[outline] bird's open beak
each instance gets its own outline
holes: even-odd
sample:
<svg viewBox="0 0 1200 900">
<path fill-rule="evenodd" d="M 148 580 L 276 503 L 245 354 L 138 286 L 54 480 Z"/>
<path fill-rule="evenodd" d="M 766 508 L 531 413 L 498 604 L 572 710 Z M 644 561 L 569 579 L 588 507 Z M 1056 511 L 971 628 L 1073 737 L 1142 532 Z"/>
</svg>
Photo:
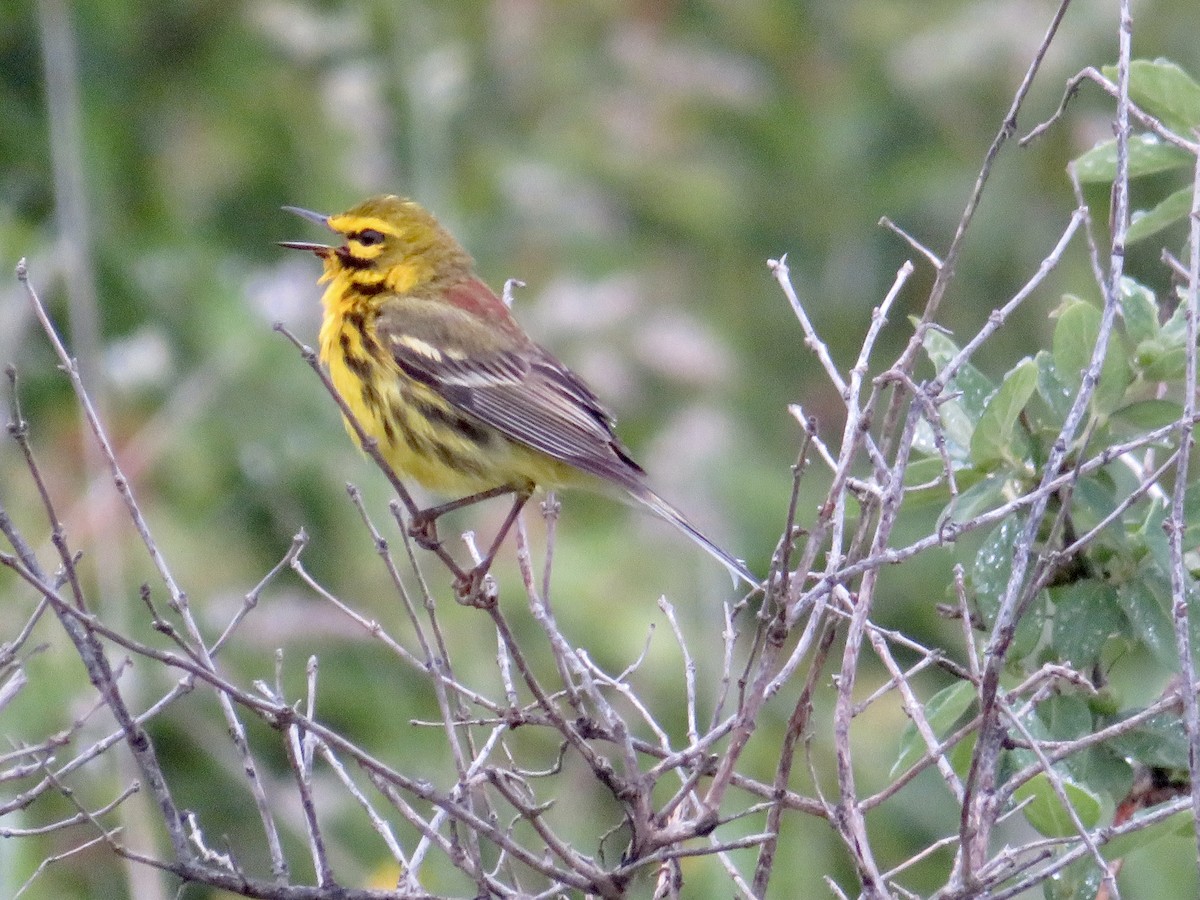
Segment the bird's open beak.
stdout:
<svg viewBox="0 0 1200 900">
<path fill-rule="evenodd" d="M 277 245 L 285 248 L 312 252 L 319 257 L 326 257 L 335 249 L 327 245 L 312 242 L 290 241 L 279 241 Z M 283 210 L 297 215 L 329 228 L 328 216 L 306 209 L 284 205 Z"/>
</svg>

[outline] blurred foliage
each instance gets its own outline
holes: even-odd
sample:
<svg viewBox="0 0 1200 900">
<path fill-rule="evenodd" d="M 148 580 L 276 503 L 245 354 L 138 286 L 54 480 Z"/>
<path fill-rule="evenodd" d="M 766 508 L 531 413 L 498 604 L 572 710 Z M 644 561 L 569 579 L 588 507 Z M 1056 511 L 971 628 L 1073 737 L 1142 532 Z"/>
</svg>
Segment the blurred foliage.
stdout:
<svg viewBox="0 0 1200 900">
<path fill-rule="evenodd" d="M 945 246 L 1051 10 L 1034 2 L 865 1 L 853 3 L 494 0 L 490 2 L 301 2 L 293 0 L 75 4 L 11 0 L 0 6 L 0 263 L 9 268 L 23 255 L 94 380 L 123 463 L 178 577 L 215 633 L 303 524 L 314 538 L 305 562 L 340 596 L 391 626 L 404 627 L 342 482 L 360 482 L 380 523 L 386 518 L 383 482 L 353 451 L 317 381 L 269 325 L 281 319 L 311 341 L 318 320 L 316 265 L 276 250 L 274 240 L 305 237 L 281 204 L 337 211 L 376 191 L 410 194 L 435 211 L 472 251 L 492 285 L 520 276 L 517 313 L 533 333 L 588 379 L 621 417 L 621 431 L 662 489 L 720 541 L 764 571 L 781 525 L 798 437 L 784 407 L 799 401 L 829 437 L 839 432 L 838 411 L 764 262 L 787 251 L 801 297 L 841 365 L 850 365 L 871 313 L 912 249 L 875 223 L 885 214 L 940 253 Z M 605 665 L 640 653 L 659 592 L 703 598 L 685 614 L 711 628 L 724 575 L 665 531 L 603 501 L 569 496 L 559 530 L 556 567 L 564 628 L 597 636 L 590 649 Z M 1085 89 L 1059 125 L 1026 149 L 1005 148 L 945 305 L 944 324 L 966 337 L 1037 268 L 1075 206 L 1063 167 L 1109 133 L 1110 101 Z M 282 645 L 289 688 L 299 690 L 307 653 L 321 651 L 333 722 L 386 748 L 407 719 L 433 715 L 401 670 L 345 622 L 283 579 L 227 663 L 244 677 L 271 678 L 272 651 Z M 115 502 L 68 506 L 85 484 L 83 441 L 68 395 L 14 284 L 0 284 L 0 361 L 19 365 L 25 413 L 76 547 L 104 543 L 103 602 L 140 615 L 135 586 L 151 576 L 142 549 L 112 527 L 122 514 Z M 65 181 L 53 155 L 45 65 L 46 23 L 56 9 L 67 14 L 77 68 L 83 195 L 101 341 L 89 350 L 73 334 L 89 313 L 67 289 L 78 284 L 60 219 Z M 1055 110 L 1069 74 L 1113 60 L 1116 11 L 1108 4 L 1074 4 L 1020 118 L 1022 132 Z M 1192 0 L 1161 0 L 1138 7 L 1137 53 L 1171 58 L 1197 72 Z M 929 606 L 929 579 L 946 584 L 935 554 L 929 568 L 892 573 L 894 600 L 879 616 L 931 641 L 948 631 Z M 994 384 L 1030 346 L 1051 343 L 1049 300 L 1027 304 L 975 361 Z M 156 734 L 173 765 L 196 771 L 196 792 L 237 780 L 228 759 L 205 758 L 184 704 Z M 855 882 L 829 830 L 818 825 L 791 844 L 802 848 L 778 883 Z M 1157 247 L 1178 245 L 1183 229 L 1173 218 L 1129 256 L 1128 272 L 1151 297 L 1169 291 Z M 73 862 L 44 876 L 33 896 L 112 896 L 113 874 Z M 944 828 L 936 807 L 892 805 L 876 813 L 904 847 Z M 16 453 L 0 452 L 0 497 L 32 530 L 38 514 Z M 1089 280 L 1085 256 L 1073 248 L 1041 296 L 1056 297 Z M 1163 897 L 1186 877 L 1160 864 L 1125 896 Z M 921 267 L 892 314 L 894 324 L 919 305 L 932 275 Z M 232 812 L 209 830 L 252 845 L 251 826 Z M 865 789 L 881 785 L 897 747 L 884 740 Z M 980 438 L 966 447 L 975 465 L 1021 462 L 988 450 Z M 66 697 L 30 704 L 30 735 L 50 711 L 70 707 Z M 990 450 L 1009 450 L 1015 419 L 999 414 Z M 0 868 L 17 884 L 38 860 L 34 852 Z M 815 473 L 805 488 L 801 521 L 825 490 Z M 908 336 L 895 324 L 875 352 L 882 360 Z M 373 713 L 381 705 L 396 710 L 384 733 Z M 668 651 L 648 664 L 678 677 Z M 403 741 L 420 754 L 421 729 L 406 729 Z M 468 611 L 448 610 L 455 627 L 470 628 Z M 380 859 L 354 859 L 366 879 Z M 1087 195 L 1104 211 L 1104 184 Z M 486 533 L 485 515 L 462 519 Z M 485 632 L 478 653 L 495 652 Z"/>
<path fill-rule="evenodd" d="M 1152 683 L 1170 691 L 1179 671 L 1171 555 L 1166 525 L 1174 495 L 1173 470 L 1157 478 L 1152 473 L 1180 448 L 1178 423 L 1187 420 L 1184 404 L 1197 388 L 1186 372 L 1188 334 L 1185 278 L 1162 296 L 1129 276 L 1118 284 L 1114 329 L 1077 437 L 1061 466 L 1066 472 L 1126 441 L 1160 430 L 1161 437 L 1104 466 L 1092 466 L 1051 498 L 1057 527 L 1038 537 L 1042 560 L 1062 550 L 1063 558 L 1020 614 L 1008 663 L 1013 688 L 1045 664 L 1060 662 L 1093 675 L 1087 690 L 1065 685 L 1026 709 L 1023 725 L 1030 734 L 1067 743 L 1142 713 L 1148 698 L 1141 692 Z M 944 509 L 948 521 L 960 522 L 1035 489 L 1082 385 L 1101 332 L 1102 313 L 1096 304 L 1068 294 L 1054 312 L 1050 347 L 1018 361 L 997 384 L 968 362 L 952 380 L 957 397 L 941 409 L 945 448 L 963 491 Z M 1187 785 L 1188 742 L 1183 720 L 1174 712 L 1154 715 L 1127 733 L 1072 755 L 1055 766 L 1067 803 L 1079 822 L 1089 829 L 1133 794 L 1135 782 L 1149 773 L 1163 785 Z M 1191 209 L 1196 158 L 1140 127 L 1129 143 L 1128 176 L 1134 200 L 1126 244 L 1144 243 L 1179 224 Z M 1175 135 L 1194 135 L 1200 126 L 1200 84 L 1173 62 L 1137 60 L 1130 67 L 1130 98 Z M 969 594 L 986 629 L 994 629 L 1013 568 L 1012 549 L 1028 522 L 1020 510 L 996 524 L 967 568 Z M 1026 821 L 1047 838 L 1074 834 L 1076 826 L 1043 772 L 1016 790 Z M 1188 480 L 1183 497 L 1184 592 L 1194 604 L 1197 536 L 1200 532 L 1200 485 Z M 1096 896 L 1103 874 L 1094 861 L 1079 861 L 1044 888 L 1049 899 Z M 928 703 L 938 735 L 947 735 L 961 722 L 973 698 L 969 681 L 945 688 Z M 1116 140 L 1099 143 L 1069 164 L 1079 180 L 1112 186 L 1117 177 Z M 1156 826 L 1104 850 L 1109 860 L 1192 830 L 1191 821 Z M 946 335 L 932 333 L 924 345 L 939 372 L 959 351 Z M 1013 749 L 1006 762 L 1013 772 L 1037 762 L 1030 749 Z M 1186 621 L 1193 659 L 1200 644 L 1200 615 Z M 942 465 L 928 425 L 917 446 Z M 911 725 L 902 740 L 901 763 L 919 743 Z M 1182 186 L 1146 181 L 1162 172 L 1177 172 Z M 1116 79 L 1115 67 L 1105 67 L 1103 75 Z"/>
</svg>

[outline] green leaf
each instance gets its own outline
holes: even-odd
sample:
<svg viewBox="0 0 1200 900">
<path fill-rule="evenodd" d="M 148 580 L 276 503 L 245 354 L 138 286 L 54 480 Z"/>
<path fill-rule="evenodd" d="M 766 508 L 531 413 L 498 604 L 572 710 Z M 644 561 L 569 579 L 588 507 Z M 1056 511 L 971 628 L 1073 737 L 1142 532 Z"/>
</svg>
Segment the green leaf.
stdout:
<svg viewBox="0 0 1200 900">
<path fill-rule="evenodd" d="M 1178 655 L 1176 650 L 1173 625 L 1169 614 L 1147 582 L 1148 578 L 1135 576 L 1117 589 L 1115 598 L 1132 630 L 1132 636 L 1146 646 L 1158 662 L 1169 670 L 1177 669 Z"/>
<path fill-rule="evenodd" d="M 983 408 L 983 400 L 993 389 L 989 380 L 967 362 L 960 369 L 957 376 L 946 385 L 947 392 L 958 396 L 940 405 L 939 415 L 948 453 L 953 461 L 968 464 L 971 437 Z M 939 373 L 957 355 L 959 348 L 945 333 L 931 328 L 924 336 L 923 347 L 933 366 Z M 928 423 L 923 421 L 918 424 L 913 446 L 921 452 L 931 455 L 936 454 L 933 432 Z"/>
<path fill-rule="evenodd" d="M 964 363 L 955 377 L 947 383 L 946 392 L 956 397 L 940 405 L 939 414 L 949 456 L 953 462 L 968 465 L 970 461 L 969 448 L 976 425 L 983 412 L 986 399 L 994 390 L 992 382 L 970 363 Z M 925 333 L 923 347 L 935 369 L 940 373 L 959 352 L 958 346 L 943 332 L 932 329 Z M 933 431 L 927 422 L 922 421 L 918 426 L 913 446 L 922 453 L 936 455 Z"/>
<path fill-rule="evenodd" d="M 1134 343 L 1154 338 L 1159 334 L 1159 306 L 1154 292 L 1149 288 L 1126 276 L 1120 280 L 1118 299 L 1127 334 Z"/>
<path fill-rule="evenodd" d="M 1048 594 L 1043 589 L 1026 609 L 1018 622 L 1009 656 L 1013 661 L 1023 661 L 1033 653 L 1041 643 L 1047 616 Z"/>
<path fill-rule="evenodd" d="M 1016 429 L 1018 418 L 1036 388 L 1038 372 L 1036 362 L 1026 357 L 1006 375 L 1002 384 L 988 402 L 972 436 L 970 447 L 971 457 L 977 466 L 984 467 L 997 462 L 1019 463 L 1027 458 L 1029 451 L 1028 437 L 1024 430 Z"/>
<path fill-rule="evenodd" d="M 1046 900 L 1095 900 L 1103 883 L 1103 873 L 1094 861 L 1088 857 L 1084 857 L 1068 865 L 1053 877 L 1043 882 L 1043 895 Z"/>
<path fill-rule="evenodd" d="M 1099 333 L 1101 312 L 1089 303 L 1067 295 L 1059 312 L 1053 338 L 1052 347 L 1056 371 L 1065 384 L 1077 390 L 1081 385 L 1083 372 L 1088 367 Z M 1096 411 L 1105 414 L 1110 413 L 1120 405 L 1131 379 L 1128 360 L 1119 336 L 1114 333 L 1110 341 L 1092 403 Z"/>
<path fill-rule="evenodd" d="M 969 448 L 977 417 L 971 414 L 958 399 L 943 403 L 938 410 L 947 447 L 947 451 L 952 460 L 966 464 L 970 462 Z"/>
<path fill-rule="evenodd" d="M 1128 143 L 1128 153 L 1129 177 L 1133 178 L 1182 168 L 1192 165 L 1194 160 L 1186 151 L 1164 142 L 1155 134 L 1138 134 L 1131 137 Z M 1117 142 L 1112 138 L 1097 145 L 1074 160 L 1073 164 L 1076 176 L 1082 183 L 1111 183 L 1116 178 Z"/>
<path fill-rule="evenodd" d="M 1165 323 L 1161 326 L 1157 339 L 1141 342 L 1137 348 L 1137 361 L 1147 379 L 1155 381 L 1169 381 L 1181 378 L 1185 371 L 1187 336 L 1186 304 L 1180 303 Z"/>
<path fill-rule="evenodd" d="M 948 759 L 952 768 L 960 777 L 964 778 L 968 776 L 972 763 L 972 759 L 977 742 L 977 732 L 972 732 L 954 746 L 948 755 Z"/>
<path fill-rule="evenodd" d="M 1154 341 L 1145 341 L 1138 345 L 1136 352 L 1136 360 L 1144 378 L 1152 382 L 1177 380 L 1184 375 L 1186 368 L 1186 352 L 1182 346 L 1170 345 L 1161 340 Z"/>
<path fill-rule="evenodd" d="M 1132 731 L 1111 739 L 1106 742 L 1116 753 L 1144 766 L 1183 770 L 1187 768 L 1188 743 L 1184 724 L 1177 714 L 1164 713 L 1147 720 Z"/>
<path fill-rule="evenodd" d="M 1161 399 L 1152 399 L 1132 403 L 1117 410 L 1111 415 L 1111 423 L 1125 425 L 1124 433 L 1131 434 L 1149 432 L 1178 421 L 1182 415 L 1182 406 L 1178 402 Z"/>
<path fill-rule="evenodd" d="M 942 459 L 931 443 L 927 449 L 914 438 L 914 448 L 927 454 L 927 458 L 914 460 L 906 469 L 904 473 L 904 481 L 906 488 L 911 488 L 917 485 L 924 485 L 934 481 L 943 474 L 944 466 Z M 946 493 L 944 479 L 942 485 L 932 489 L 944 495 Z M 929 502 L 930 498 L 923 493 L 920 498 L 921 502 Z"/>
<path fill-rule="evenodd" d="M 925 706 L 926 717 L 935 735 L 940 739 L 946 736 L 974 701 L 976 695 L 974 685 L 965 681 L 956 683 L 936 693 Z M 898 758 L 893 766 L 889 777 L 893 777 L 905 771 L 926 755 L 928 749 L 914 723 L 909 721 L 901 735 Z"/>
<path fill-rule="evenodd" d="M 1077 668 L 1089 667 L 1098 659 L 1100 651 L 1110 635 L 1120 632 L 1126 624 L 1116 597 L 1116 590 L 1111 585 L 1091 580 L 1084 580 L 1048 589 L 1054 605 L 1054 619 L 1052 633 L 1052 643 L 1056 657 L 1068 660 Z"/>
<path fill-rule="evenodd" d="M 1088 532 L 1115 511 L 1117 504 L 1114 485 L 1102 472 L 1094 475 L 1081 476 L 1076 484 L 1073 500 L 1072 513 L 1076 533 Z M 1121 521 L 1118 519 L 1108 524 L 1102 533 L 1110 543 L 1119 546 L 1125 543 L 1125 535 Z"/>
<path fill-rule="evenodd" d="M 1147 811 L 1134 815 L 1128 824 L 1135 826 L 1133 830 L 1117 837 L 1102 846 L 1101 850 L 1106 859 L 1112 860 L 1121 858 L 1167 837 L 1190 835 L 1192 831 L 1192 818 L 1190 810 L 1182 810 L 1157 823 L 1138 828 L 1135 823 L 1140 819 L 1152 815 L 1154 811 Z"/>
<path fill-rule="evenodd" d="M 1162 665 L 1173 671 L 1179 670 L 1172 614 L 1172 597 L 1169 574 L 1169 554 L 1166 535 L 1161 531 L 1166 512 L 1156 503 L 1142 525 L 1135 534 L 1147 551 L 1126 586 L 1122 586 L 1118 594 L 1118 600 L 1136 633 L 1144 638 L 1146 645 Z M 1200 594 L 1192 577 L 1185 573 L 1189 603 L 1189 638 L 1193 654 L 1200 650 Z"/>
<path fill-rule="evenodd" d="M 1005 496 L 1005 488 L 1011 479 L 999 474 L 989 474 L 959 494 L 948 508 L 950 520 L 956 523 L 965 522 L 984 512 L 998 506 Z"/>
<path fill-rule="evenodd" d="M 1129 763 L 1115 754 L 1106 744 L 1092 747 L 1068 761 L 1068 770 L 1080 781 L 1108 800 L 1127 796 L 1132 789 L 1135 773 Z M 1102 697 L 1089 699 L 1087 704 L 1094 709 L 1098 705 L 1110 705 Z M 1124 706 L 1123 702 L 1105 691 L 1114 706 Z M 1105 722 L 1116 712 L 1110 709 L 1106 714 Z"/>
<path fill-rule="evenodd" d="M 1192 202 L 1192 187 L 1187 187 L 1175 191 L 1149 210 L 1135 210 L 1132 214 L 1126 236 L 1126 244 L 1133 244 L 1152 236 L 1189 215 Z"/>
<path fill-rule="evenodd" d="M 961 392 L 960 403 L 972 422 L 977 421 L 983 410 L 986 399 L 995 389 L 993 382 L 969 362 L 965 362 L 948 385 L 948 390 Z M 933 366 L 939 373 L 958 353 L 960 349 L 949 336 L 938 330 L 931 329 L 926 332 L 923 346 Z"/>
<path fill-rule="evenodd" d="M 1164 59 L 1152 60 L 1134 60 L 1130 66 L 1130 98 L 1140 107 L 1162 121 L 1167 127 L 1181 136 L 1188 137 L 1192 128 L 1200 125 L 1200 86 L 1186 71 L 1176 64 Z M 1117 67 L 1107 66 L 1102 69 L 1106 77 L 1115 82 L 1117 78 Z"/>
<path fill-rule="evenodd" d="M 976 554 L 975 563 L 970 575 L 972 584 L 975 588 L 978 607 L 988 627 L 994 625 L 1000 599 L 1011 575 L 1013 547 L 1023 526 L 1022 517 L 1014 515 L 1006 518 L 990 533 Z"/>
<path fill-rule="evenodd" d="M 1076 828 L 1054 790 L 1046 773 L 1042 772 L 1016 790 L 1013 798 L 1018 801 L 1030 801 L 1023 811 L 1026 818 L 1037 831 L 1047 837 L 1067 837 L 1077 834 Z M 1087 828 L 1092 828 L 1099 820 L 1101 809 L 1100 799 L 1088 789 L 1061 775 L 1060 780 L 1067 799 L 1081 822 Z"/>
<path fill-rule="evenodd" d="M 1182 347 L 1186 345 L 1187 335 L 1186 304 L 1180 303 L 1169 318 L 1161 327 L 1160 334 L 1164 341 L 1170 346 L 1178 346 Z"/>
<path fill-rule="evenodd" d="M 1076 390 L 1081 386 L 1083 372 L 1089 364 L 1099 325 L 1099 312 L 1088 303 L 1076 297 L 1068 295 L 1058 313 L 1056 325 L 1052 340 L 1052 350 L 1056 370 L 1063 383 Z"/>
<path fill-rule="evenodd" d="M 940 428 L 951 463 L 956 470 L 970 465 L 968 445 L 975 426 L 974 421 L 967 414 L 957 399 L 941 404 L 938 411 Z M 933 463 L 938 470 L 944 467 L 941 455 L 938 450 L 934 430 L 927 420 L 922 419 L 918 424 L 913 437 L 913 449 L 929 457 L 928 462 Z"/>
<path fill-rule="evenodd" d="M 1101 370 L 1100 378 L 1092 399 L 1092 404 L 1095 410 L 1103 415 L 1108 416 L 1123 404 L 1126 398 L 1126 392 L 1133 379 L 1131 368 L 1125 346 L 1120 335 L 1115 330 L 1111 336 Z"/>
<path fill-rule="evenodd" d="M 1198 535 L 1200 537 L 1200 482 L 1193 482 L 1188 485 L 1185 494 L 1183 514 L 1185 529 L 1183 543 L 1184 548 L 1196 547 Z"/>
<path fill-rule="evenodd" d="M 1165 501 L 1156 498 L 1147 506 L 1143 522 L 1135 532 L 1149 554 L 1149 558 L 1157 568 L 1157 572 L 1165 579 L 1171 567 L 1168 539 L 1162 527 L 1167 515 Z"/>
<path fill-rule="evenodd" d="M 1054 424 L 1059 425 L 1065 420 L 1074 399 L 1075 391 L 1063 381 L 1057 370 L 1052 355 L 1048 351 L 1039 350 L 1034 359 L 1038 367 L 1038 393 L 1055 417 Z"/>
<path fill-rule="evenodd" d="M 1093 718 L 1087 702 L 1079 693 L 1063 693 L 1049 697 L 1038 706 L 1037 714 L 1044 726 L 1044 732 L 1036 736 L 1059 741 L 1070 741 L 1091 733 L 1094 729 Z M 1077 776 L 1073 769 L 1072 774 Z"/>
</svg>

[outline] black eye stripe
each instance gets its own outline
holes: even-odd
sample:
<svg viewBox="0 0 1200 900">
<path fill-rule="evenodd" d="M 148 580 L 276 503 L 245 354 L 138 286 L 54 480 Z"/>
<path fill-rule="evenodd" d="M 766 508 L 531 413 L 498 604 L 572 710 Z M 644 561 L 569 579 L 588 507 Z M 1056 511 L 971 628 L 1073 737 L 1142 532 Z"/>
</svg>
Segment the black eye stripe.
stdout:
<svg viewBox="0 0 1200 900">
<path fill-rule="evenodd" d="M 363 229 L 363 230 L 351 233 L 347 236 L 352 240 L 354 240 L 365 246 L 372 246 L 377 245 L 383 242 L 385 238 L 384 234 L 377 230 L 373 229 Z"/>
</svg>

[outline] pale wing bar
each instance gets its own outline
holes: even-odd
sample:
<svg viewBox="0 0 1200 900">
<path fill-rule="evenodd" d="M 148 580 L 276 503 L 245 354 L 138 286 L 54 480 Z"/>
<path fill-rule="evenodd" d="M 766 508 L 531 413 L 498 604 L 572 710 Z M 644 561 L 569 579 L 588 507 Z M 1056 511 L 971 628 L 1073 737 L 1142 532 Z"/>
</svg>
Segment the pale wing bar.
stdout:
<svg viewBox="0 0 1200 900">
<path fill-rule="evenodd" d="M 452 359 L 443 351 L 439 360 L 413 350 L 401 340 L 390 342 L 394 359 L 403 371 L 437 391 L 451 404 L 515 440 L 593 474 L 612 479 L 634 491 L 642 490 L 644 472 L 629 456 L 611 430 L 613 419 L 581 381 L 540 347 L 532 367 L 517 354 L 495 354 L 484 360 Z"/>
</svg>

